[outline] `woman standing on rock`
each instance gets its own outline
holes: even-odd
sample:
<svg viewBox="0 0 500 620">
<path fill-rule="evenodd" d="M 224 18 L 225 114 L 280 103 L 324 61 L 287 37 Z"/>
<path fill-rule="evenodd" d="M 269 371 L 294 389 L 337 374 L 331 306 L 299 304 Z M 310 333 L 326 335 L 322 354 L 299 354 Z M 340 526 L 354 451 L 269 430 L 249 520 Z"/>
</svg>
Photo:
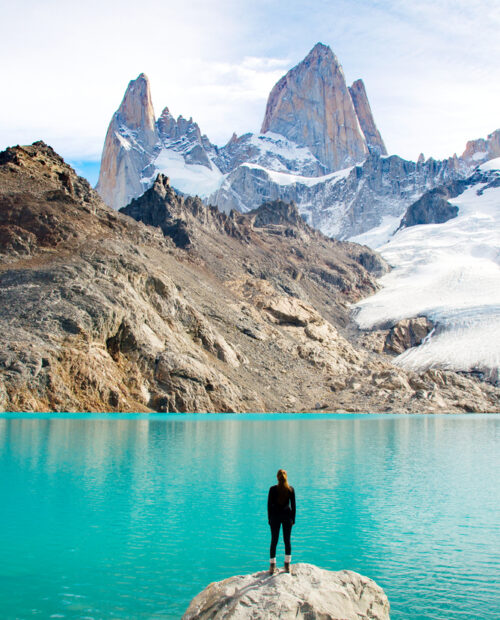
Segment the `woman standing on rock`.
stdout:
<svg viewBox="0 0 500 620">
<path fill-rule="evenodd" d="M 295 522 L 296 507 L 294 489 L 288 484 L 287 473 L 284 469 L 280 469 L 277 474 L 278 484 L 270 487 L 268 497 L 268 521 L 271 528 L 270 567 L 270 574 L 274 573 L 276 569 L 276 549 L 279 537 L 280 527 L 283 526 L 283 536 L 285 547 L 285 562 L 284 567 L 286 572 L 290 572 L 291 550 L 291 544 L 290 540 L 292 527 Z"/>
</svg>

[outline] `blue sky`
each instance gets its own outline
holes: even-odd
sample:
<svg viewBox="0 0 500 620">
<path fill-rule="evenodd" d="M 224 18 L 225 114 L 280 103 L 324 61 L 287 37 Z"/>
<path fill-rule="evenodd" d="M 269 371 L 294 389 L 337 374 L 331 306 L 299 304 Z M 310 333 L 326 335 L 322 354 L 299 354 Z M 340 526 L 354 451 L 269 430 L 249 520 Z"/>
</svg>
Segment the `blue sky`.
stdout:
<svg viewBox="0 0 500 620">
<path fill-rule="evenodd" d="M 44 139 L 94 182 L 107 125 L 129 81 L 143 71 L 149 76 L 156 115 L 167 105 L 174 115 L 192 116 L 212 141 L 222 145 L 232 133 L 259 130 L 268 93 L 279 77 L 301 60 L 318 40 L 329 45 L 339 58 L 349 83 L 360 77 L 364 80 L 374 115 L 389 151 L 414 160 L 420 152 L 440 158 L 462 152 L 468 139 L 483 137 L 500 126 L 500 2 L 496 0 L 317 0 L 313 2 L 290 0 L 193 0 L 183 4 L 169 0 L 105 1 L 18 0 L 11 4 L 2 3 L 0 25 L 0 51 L 2 55 L 2 96 L 0 100 L 0 147 Z"/>
</svg>

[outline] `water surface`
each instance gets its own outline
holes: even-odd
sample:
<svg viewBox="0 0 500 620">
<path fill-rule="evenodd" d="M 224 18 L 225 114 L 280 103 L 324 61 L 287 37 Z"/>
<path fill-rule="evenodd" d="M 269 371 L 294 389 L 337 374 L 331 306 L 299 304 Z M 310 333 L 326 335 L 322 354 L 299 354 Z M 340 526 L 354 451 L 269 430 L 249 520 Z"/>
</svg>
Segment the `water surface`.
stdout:
<svg viewBox="0 0 500 620">
<path fill-rule="evenodd" d="M 164 415 L 112 417 L 98 416 L 32 416 L 26 419 L 4 414 L 0 420 L 0 617 L 4 618 L 179 618 L 193 596 L 211 581 L 267 568 L 269 537 L 266 512 L 267 491 L 280 467 L 286 467 L 297 494 L 297 521 L 292 533 L 293 562 L 310 562 L 331 570 L 350 569 L 374 578 L 390 597 L 392 618 L 417 620 L 498 619 L 500 615 L 500 528 L 499 524 L 500 416 L 271 415 L 189 416 Z M 280 540 L 278 561 L 284 557 Z"/>
</svg>

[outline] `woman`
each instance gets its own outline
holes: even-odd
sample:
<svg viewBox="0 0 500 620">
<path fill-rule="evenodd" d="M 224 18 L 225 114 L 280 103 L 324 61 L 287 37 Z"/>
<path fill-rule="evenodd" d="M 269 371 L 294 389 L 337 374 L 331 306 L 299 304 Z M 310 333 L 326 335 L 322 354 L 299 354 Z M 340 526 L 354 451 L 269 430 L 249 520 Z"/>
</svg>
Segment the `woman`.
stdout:
<svg viewBox="0 0 500 620">
<path fill-rule="evenodd" d="M 284 567 L 286 572 L 290 572 L 291 550 L 291 544 L 290 539 L 292 526 L 294 525 L 296 509 L 294 488 L 289 485 L 287 478 L 287 472 L 281 468 L 277 474 L 278 484 L 270 487 L 268 497 L 268 519 L 271 529 L 270 562 L 270 574 L 274 574 L 276 567 L 276 549 L 279 537 L 280 527 L 283 526 L 283 536 L 285 547 L 285 560 Z"/>
</svg>

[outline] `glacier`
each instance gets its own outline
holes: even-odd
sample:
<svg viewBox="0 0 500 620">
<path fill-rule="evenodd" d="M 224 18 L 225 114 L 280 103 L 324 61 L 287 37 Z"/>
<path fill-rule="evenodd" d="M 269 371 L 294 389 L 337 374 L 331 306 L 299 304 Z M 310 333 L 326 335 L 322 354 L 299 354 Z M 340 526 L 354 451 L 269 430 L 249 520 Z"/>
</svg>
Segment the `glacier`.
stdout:
<svg viewBox="0 0 500 620">
<path fill-rule="evenodd" d="M 449 203 L 458 206 L 458 216 L 442 224 L 425 224 L 399 230 L 387 242 L 375 247 L 392 267 L 392 271 L 380 279 L 382 290 L 355 305 L 355 319 L 361 329 L 387 328 L 402 319 L 425 315 L 436 327 L 420 346 L 411 348 L 395 358 L 395 363 L 405 368 L 420 371 L 435 367 L 458 371 L 478 372 L 493 382 L 499 382 L 500 362 L 500 157 L 480 165 L 475 176 L 479 179 Z"/>
</svg>

